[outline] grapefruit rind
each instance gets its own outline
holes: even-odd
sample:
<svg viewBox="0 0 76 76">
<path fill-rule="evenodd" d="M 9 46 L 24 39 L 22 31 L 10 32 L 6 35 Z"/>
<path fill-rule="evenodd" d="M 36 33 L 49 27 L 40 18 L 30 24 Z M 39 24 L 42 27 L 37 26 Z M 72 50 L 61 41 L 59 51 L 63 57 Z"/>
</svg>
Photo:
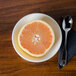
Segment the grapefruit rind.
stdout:
<svg viewBox="0 0 76 76">
<path fill-rule="evenodd" d="M 47 23 L 41 20 L 35 20 L 33 21 L 28 23 L 23 26 L 20 31 L 18 35 L 18 43 L 21 49 L 28 54 L 34 57 L 42 57 L 43 56 L 51 49 L 55 42 L 55 35 L 53 30 L 51 26 Z M 20 43 L 20 35 L 25 26 L 28 26 L 26 25 L 30 24 L 34 22 L 40 22 L 44 24 L 49 28 L 52 33 L 52 38 L 53 36 L 52 43 L 48 49 L 46 49 L 46 51 L 42 54 L 34 54 L 30 53 L 27 49 L 23 48 L 21 44 Z"/>
</svg>

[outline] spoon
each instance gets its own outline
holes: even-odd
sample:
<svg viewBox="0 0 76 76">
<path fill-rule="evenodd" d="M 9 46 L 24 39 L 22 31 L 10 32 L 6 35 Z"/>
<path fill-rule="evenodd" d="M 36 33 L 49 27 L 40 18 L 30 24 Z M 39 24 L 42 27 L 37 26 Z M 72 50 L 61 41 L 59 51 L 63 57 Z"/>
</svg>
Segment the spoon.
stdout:
<svg viewBox="0 0 76 76">
<path fill-rule="evenodd" d="M 64 17 L 62 24 L 62 27 L 65 33 L 65 36 L 64 49 L 62 53 L 60 66 L 61 65 L 62 66 L 65 66 L 67 63 L 67 50 L 68 52 L 67 47 L 67 40 L 68 32 L 71 30 L 73 21 L 71 16 L 68 16 Z"/>
</svg>

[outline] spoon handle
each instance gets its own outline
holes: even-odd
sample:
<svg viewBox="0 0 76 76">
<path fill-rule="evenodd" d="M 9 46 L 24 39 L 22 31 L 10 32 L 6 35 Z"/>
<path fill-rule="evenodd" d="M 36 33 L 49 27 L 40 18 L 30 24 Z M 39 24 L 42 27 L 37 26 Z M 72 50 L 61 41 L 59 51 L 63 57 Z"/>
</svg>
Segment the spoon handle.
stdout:
<svg viewBox="0 0 76 76">
<path fill-rule="evenodd" d="M 61 61 L 60 65 L 63 66 L 65 66 L 67 63 L 67 37 L 68 33 L 69 32 L 65 31 L 65 37 L 64 50 L 62 52 Z"/>
</svg>

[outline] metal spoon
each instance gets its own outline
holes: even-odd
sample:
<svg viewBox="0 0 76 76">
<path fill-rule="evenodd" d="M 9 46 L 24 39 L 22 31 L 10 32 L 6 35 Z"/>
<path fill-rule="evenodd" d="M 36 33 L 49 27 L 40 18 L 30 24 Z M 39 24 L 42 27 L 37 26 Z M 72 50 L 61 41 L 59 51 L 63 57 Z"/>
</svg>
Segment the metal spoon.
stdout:
<svg viewBox="0 0 76 76">
<path fill-rule="evenodd" d="M 67 36 L 69 31 L 71 30 L 73 21 L 71 16 L 67 16 L 63 19 L 62 26 L 63 30 L 65 31 L 65 38 L 64 49 L 62 53 L 62 54 L 61 58 L 62 56 L 61 60 L 60 66 L 61 64 L 61 66 L 65 66 L 67 63 Z"/>
</svg>

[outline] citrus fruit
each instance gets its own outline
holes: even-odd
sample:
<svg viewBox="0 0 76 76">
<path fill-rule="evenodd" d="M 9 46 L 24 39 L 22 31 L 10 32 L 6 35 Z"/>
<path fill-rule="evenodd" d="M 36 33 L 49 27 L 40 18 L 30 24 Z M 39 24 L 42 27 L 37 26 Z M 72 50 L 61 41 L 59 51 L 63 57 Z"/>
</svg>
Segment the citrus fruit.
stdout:
<svg viewBox="0 0 76 76">
<path fill-rule="evenodd" d="M 53 30 L 49 24 L 41 20 L 37 20 L 33 21 L 29 23 L 24 25 L 21 29 L 18 35 L 18 42 L 21 49 L 30 55 L 36 57 L 40 57 L 45 55 L 52 47 L 55 41 L 55 36 Z"/>
</svg>

